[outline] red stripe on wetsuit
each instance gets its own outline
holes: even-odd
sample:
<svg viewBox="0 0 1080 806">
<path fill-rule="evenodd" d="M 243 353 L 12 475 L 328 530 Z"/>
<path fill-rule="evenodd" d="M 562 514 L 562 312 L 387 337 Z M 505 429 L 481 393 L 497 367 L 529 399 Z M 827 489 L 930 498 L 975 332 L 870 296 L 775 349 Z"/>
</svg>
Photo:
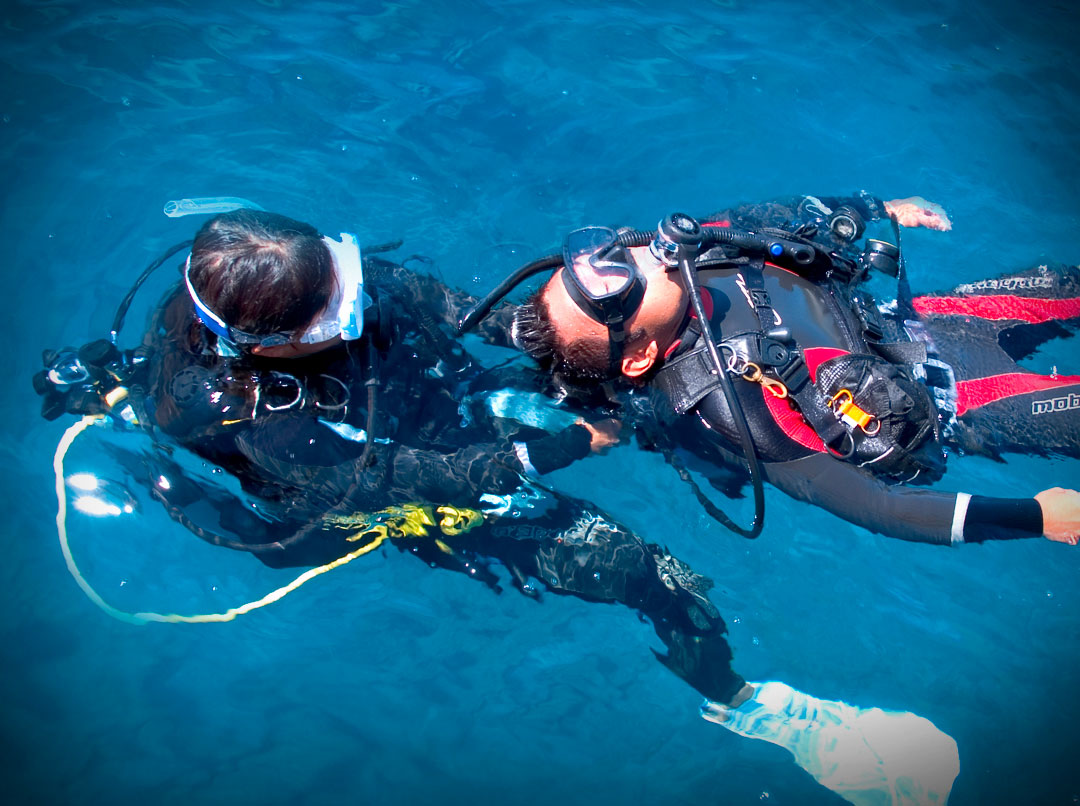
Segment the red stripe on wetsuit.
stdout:
<svg viewBox="0 0 1080 806">
<path fill-rule="evenodd" d="M 1007 295 L 980 295 L 963 297 L 933 296 L 916 297 L 913 301 L 914 310 L 923 315 L 965 315 L 993 321 L 1017 321 L 1034 324 L 1080 317 L 1080 298 L 1046 299 Z M 957 417 L 969 411 L 1006 398 L 1073 385 L 1080 383 L 1080 376 L 1047 376 L 1024 372 L 1015 372 L 957 382 Z"/>
<path fill-rule="evenodd" d="M 988 320 L 1015 320 L 1033 324 L 1040 324 L 1048 321 L 1063 320 L 1080 317 L 1080 298 L 1045 299 L 1008 295 L 956 296 L 923 296 L 914 298 L 913 305 L 918 313 L 924 315 L 966 315 Z"/>
<path fill-rule="evenodd" d="M 1080 384 L 1080 376 L 1047 376 L 1023 372 L 1016 372 L 957 382 L 957 416 L 961 416 L 968 411 L 1005 398 L 1033 393 L 1045 390 Z"/>
</svg>

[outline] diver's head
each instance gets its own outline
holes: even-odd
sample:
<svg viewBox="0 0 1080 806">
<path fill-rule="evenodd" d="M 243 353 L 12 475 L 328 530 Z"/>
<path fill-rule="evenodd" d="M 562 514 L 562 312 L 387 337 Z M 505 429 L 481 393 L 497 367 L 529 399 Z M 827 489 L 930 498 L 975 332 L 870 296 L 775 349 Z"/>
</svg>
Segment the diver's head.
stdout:
<svg viewBox="0 0 1080 806">
<path fill-rule="evenodd" d="M 646 246 L 626 249 L 626 262 L 642 290 L 636 295 L 628 292 L 634 280 L 628 273 L 621 283 L 602 273 L 593 272 L 587 261 L 570 260 L 515 314 L 514 337 L 519 346 L 544 367 L 575 383 L 594 383 L 621 375 L 634 379 L 646 375 L 676 338 L 686 310 L 688 298 L 680 277 L 654 258 Z M 619 341 L 611 324 L 606 324 L 600 304 L 606 299 L 616 308 L 623 304 L 616 327 L 623 333 Z"/>
<path fill-rule="evenodd" d="M 187 286 L 200 320 L 217 336 L 254 353 L 272 357 L 290 357 L 314 353 L 345 339 L 359 338 L 363 312 L 362 273 L 359 250 L 352 236 L 343 236 L 341 243 L 324 237 L 312 226 L 274 213 L 242 209 L 207 220 L 196 236 L 186 272 Z"/>
</svg>

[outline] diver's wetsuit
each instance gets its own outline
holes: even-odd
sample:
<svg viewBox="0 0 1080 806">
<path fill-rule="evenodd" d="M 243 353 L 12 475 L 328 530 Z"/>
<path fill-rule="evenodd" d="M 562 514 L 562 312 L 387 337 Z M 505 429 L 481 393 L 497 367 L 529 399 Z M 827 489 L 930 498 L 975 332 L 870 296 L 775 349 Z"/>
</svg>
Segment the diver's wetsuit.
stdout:
<svg viewBox="0 0 1080 806">
<path fill-rule="evenodd" d="M 1063 374 L 1039 375 L 1016 364 L 1052 338 L 1070 336 L 1080 322 L 1080 267 L 1045 264 L 1017 273 L 959 286 L 951 291 L 915 297 L 912 304 L 932 341 L 937 357 L 951 366 L 955 375 L 957 424 L 945 434 L 949 442 L 968 452 L 998 457 L 1003 453 L 1058 454 L 1076 458 L 1080 456 L 1080 376 Z"/>
<path fill-rule="evenodd" d="M 1042 512 L 1034 499 L 997 499 L 901 486 L 898 482 L 930 483 L 943 472 L 942 444 L 985 445 L 984 452 L 1016 451 L 1078 455 L 1079 415 L 1068 402 L 1080 398 L 1080 377 L 1041 378 L 1016 366 L 1014 360 L 1078 320 L 1077 269 L 1040 270 L 960 289 L 949 295 L 915 298 L 914 306 L 929 334 L 928 357 L 942 362 L 936 370 L 954 369 L 957 387 L 937 390 L 937 396 L 957 401 L 956 420 L 938 434 L 938 410 L 925 386 L 911 385 L 918 372 L 912 366 L 890 365 L 869 329 L 841 285 L 807 279 L 766 264 L 760 274 L 767 302 L 758 310 L 747 281 L 719 255 L 704 254 L 699 275 L 714 328 L 727 341 L 764 330 L 760 317 L 768 315 L 790 330 L 812 379 L 858 354 L 893 377 L 877 393 L 905 429 L 897 441 L 912 448 L 910 454 L 883 441 L 877 451 L 846 461 L 835 456 L 837 446 L 827 445 L 787 401 L 779 401 L 761 385 L 735 377 L 733 383 L 749 422 L 766 479 L 794 498 L 816 504 L 849 521 L 884 534 L 911 540 L 942 543 L 1041 536 Z M 680 399 L 680 386 L 662 366 L 652 385 L 667 391 L 668 402 L 654 405 L 656 410 L 692 412 L 695 418 L 661 416 L 670 443 L 706 459 L 706 465 L 730 464 L 738 437 L 726 400 L 718 389 Z M 793 229 L 813 212 L 851 205 L 868 221 L 883 215 L 883 203 L 865 194 L 854 198 L 803 197 L 792 201 L 743 206 L 707 217 L 708 225 L 756 230 L 766 226 Z M 682 338 L 665 358 L 668 366 L 693 350 L 697 336 L 696 322 L 688 320 Z M 884 328 L 885 334 L 902 334 L 916 313 L 899 311 Z M 715 480 L 716 486 L 737 489 L 738 479 Z"/>
<path fill-rule="evenodd" d="M 483 522 L 471 530 L 448 534 L 431 525 L 429 537 L 399 536 L 391 542 L 428 563 L 466 573 L 499 591 L 498 579 L 484 562 L 491 557 L 507 566 L 515 586 L 526 595 L 538 596 L 529 578 L 538 579 L 548 591 L 592 601 L 625 604 L 648 617 L 669 653 L 659 659 L 708 698 L 727 703 L 745 683 L 731 668 L 724 623 L 706 595 L 711 584 L 654 544 L 648 544 L 586 503 L 521 483 L 524 474 L 547 472 L 589 454 L 589 432 L 577 425 L 553 435 L 494 418 L 483 402 L 505 379 L 498 373 L 479 371 L 444 333 L 471 299 L 451 292 L 435 280 L 368 257 L 364 275 L 381 300 L 384 327 L 377 366 L 376 444 L 370 467 L 360 467 L 364 445 L 357 431 L 368 428 L 365 343 L 379 331 L 370 323 L 364 339 L 298 360 L 221 358 L 181 289 L 167 299 L 147 337 L 147 414 L 159 428 L 181 444 L 235 476 L 254 501 L 243 501 L 185 474 L 165 450 L 140 458 L 141 469 L 173 516 L 197 533 L 226 531 L 239 542 L 269 547 L 257 552 L 260 559 L 273 567 L 323 565 L 363 546 L 368 537 L 349 542 L 358 532 L 329 525 L 327 516 L 352 517 L 419 503 L 432 513 L 442 503 L 484 512 Z M 489 337 L 502 340 L 504 331 L 496 316 Z M 168 478 L 167 489 L 154 480 Z"/>
</svg>

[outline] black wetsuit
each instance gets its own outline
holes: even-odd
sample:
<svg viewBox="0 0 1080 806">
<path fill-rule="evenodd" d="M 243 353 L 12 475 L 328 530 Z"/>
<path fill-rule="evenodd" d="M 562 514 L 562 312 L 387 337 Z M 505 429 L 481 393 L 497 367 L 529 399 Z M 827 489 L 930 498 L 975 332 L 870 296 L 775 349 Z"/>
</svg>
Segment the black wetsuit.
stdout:
<svg viewBox="0 0 1080 806">
<path fill-rule="evenodd" d="M 714 330 L 729 344 L 746 334 L 760 334 L 773 324 L 788 328 L 813 378 L 829 372 L 841 376 L 855 357 L 891 376 L 875 393 L 877 405 L 894 413 L 896 443 L 912 450 L 891 450 L 884 437 L 867 441 L 867 452 L 847 460 L 838 458 L 852 443 L 824 441 L 788 401 L 778 401 L 761 384 L 733 377 L 735 389 L 749 422 L 766 479 L 792 497 L 820 506 L 847 520 L 883 534 L 911 540 L 939 543 L 1040 536 L 1042 529 L 1041 509 L 1033 499 L 995 499 L 907 486 L 898 482 L 932 483 L 943 473 L 943 445 L 953 444 L 994 454 L 1004 451 L 1080 455 L 1079 377 L 1043 378 L 1014 364 L 1042 341 L 1080 322 L 1077 268 L 1040 268 L 1016 276 L 960 288 L 948 295 L 914 298 L 877 323 L 867 324 L 878 306 L 864 302 L 863 312 L 851 302 L 856 285 L 802 276 L 765 264 L 754 281 L 752 269 L 731 266 L 718 249 L 698 261 Z M 654 408 L 660 411 L 665 440 L 717 467 L 736 464 L 737 433 L 722 390 L 681 397 L 680 383 L 669 368 L 699 345 L 696 323 L 691 319 L 651 385 L 668 393 Z M 870 222 L 883 214 L 883 203 L 864 194 L 850 199 L 808 197 L 726 210 L 704 219 L 712 225 L 755 230 L 770 226 L 793 230 L 819 212 L 849 204 Z M 888 340 L 920 329 L 928 353 L 908 364 L 882 356 L 901 352 Z M 933 396 L 919 379 L 928 373 L 948 376 L 950 367 L 957 383 L 940 380 Z M 733 491 L 742 483 L 738 477 L 713 479 L 716 486 Z M 861 406 L 879 412 L 868 392 Z M 826 248 L 839 249 L 839 242 L 824 236 Z M 693 417 L 673 417 L 672 407 Z M 836 379 L 829 394 L 846 384 Z M 955 415 L 940 405 L 955 405 Z"/>
<path fill-rule="evenodd" d="M 956 423 L 946 431 L 946 440 L 968 452 L 997 457 L 1007 452 L 1080 457 L 1080 376 L 1061 373 L 1039 375 L 1016 364 L 1036 351 L 1042 344 L 1056 337 L 1070 337 L 1080 322 L 1080 267 L 1045 263 L 1025 271 L 959 286 L 947 292 L 914 297 L 913 306 L 932 341 L 932 352 L 954 370 L 956 390 Z"/>
<path fill-rule="evenodd" d="M 134 461 L 172 516 L 211 542 L 227 540 L 258 547 L 257 556 L 272 567 L 323 565 L 365 544 L 348 540 L 357 532 L 331 526 L 332 517 L 354 517 L 412 504 L 434 515 L 441 504 L 483 512 L 483 523 L 458 535 L 431 526 L 429 537 L 398 537 L 393 544 L 430 564 L 460 571 L 499 591 L 499 579 L 485 563 L 492 558 L 509 569 L 513 585 L 528 596 L 539 596 L 533 578 L 551 593 L 625 605 L 647 616 L 668 651 L 659 659 L 707 698 L 728 702 L 745 683 L 733 670 L 722 618 L 706 596 L 711 584 L 656 545 L 647 543 L 588 504 L 523 482 L 523 476 L 549 471 L 589 454 L 589 433 L 576 425 L 553 435 L 495 418 L 484 405 L 488 396 L 507 381 L 500 373 L 481 371 L 446 334 L 470 300 L 433 280 L 380 260 L 365 259 L 365 279 L 381 301 L 383 327 L 373 365 L 366 350 L 380 328 L 367 324 L 363 340 L 300 359 L 271 361 L 217 355 L 213 338 L 198 323 L 182 289 L 167 298 L 147 338 L 146 416 L 174 440 L 237 477 L 249 498 L 246 502 L 183 471 L 165 446 Z M 378 382 L 375 424 L 368 418 L 366 382 L 372 365 Z M 366 467 L 361 463 L 369 427 L 377 440 Z M 487 335 L 496 341 L 505 337 L 497 315 Z"/>
</svg>

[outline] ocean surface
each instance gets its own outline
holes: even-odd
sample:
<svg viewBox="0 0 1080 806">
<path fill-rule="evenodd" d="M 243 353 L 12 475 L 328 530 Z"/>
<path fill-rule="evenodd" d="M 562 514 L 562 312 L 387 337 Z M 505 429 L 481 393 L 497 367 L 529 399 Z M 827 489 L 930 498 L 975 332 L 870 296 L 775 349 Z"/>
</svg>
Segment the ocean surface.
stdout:
<svg viewBox="0 0 1080 806">
<path fill-rule="evenodd" d="M 886 198 L 920 194 L 950 211 L 953 232 L 907 231 L 904 243 L 914 288 L 932 291 L 1050 260 L 1080 261 L 1080 119 L 1076 4 L 964 0 L 818 3 L 732 0 L 674 3 L 507 0 L 86 2 L 7 0 L 0 11 L 0 227 L 9 389 L 0 401 L 4 554 L 0 570 L 0 799 L 9 804 L 761 804 L 841 804 L 775 746 L 741 738 L 698 718 L 699 697 L 652 659 L 653 631 L 626 609 L 547 595 L 540 604 L 425 565 L 393 550 L 368 555 L 229 625 L 128 625 L 95 609 L 67 574 L 56 535 L 52 454 L 70 418 L 45 423 L 30 384 L 43 350 L 106 335 L 117 303 L 140 271 L 168 246 L 191 236 L 202 219 L 165 217 L 169 199 L 233 195 L 370 244 L 404 239 L 397 256 L 476 293 L 559 243 L 566 230 L 589 223 L 648 227 L 673 209 L 703 214 L 732 203 L 805 193 L 838 194 L 863 188 Z M 961 764 L 953 805 L 1080 803 L 1080 585 L 1080 550 L 1036 540 L 945 549 L 881 538 L 769 490 L 766 533 L 751 543 L 710 522 L 663 460 L 628 445 L 556 475 L 554 486 L 591 499 L 714 579 L 739 671 L 750 680 L 781 680 L 815 695 L 922 714 L 958 740 Z M 294 577 L 194 539 L 149 501 L 127 518 L 70 517 L 71 549 L 102 596 L 129 610 L 223 609 L 256 598 Z M 942 488 L 1010 496 L 1080 484 L 1077 461 L 1015 457 L 1004 463 L 953 455 Z M 72 446 L 67 467 L 107 474 L 109 433 L 87 434 Z M 138 297 L 120 342 L 134 346 L 151 305 L 176 275 L 163 269 Z M 1059 341 L 1028 362 L 1039 371 L 1080 371 L 1074 342 Z M 746 520 L 749 501 L 729 505 Z"/>
</svg>

